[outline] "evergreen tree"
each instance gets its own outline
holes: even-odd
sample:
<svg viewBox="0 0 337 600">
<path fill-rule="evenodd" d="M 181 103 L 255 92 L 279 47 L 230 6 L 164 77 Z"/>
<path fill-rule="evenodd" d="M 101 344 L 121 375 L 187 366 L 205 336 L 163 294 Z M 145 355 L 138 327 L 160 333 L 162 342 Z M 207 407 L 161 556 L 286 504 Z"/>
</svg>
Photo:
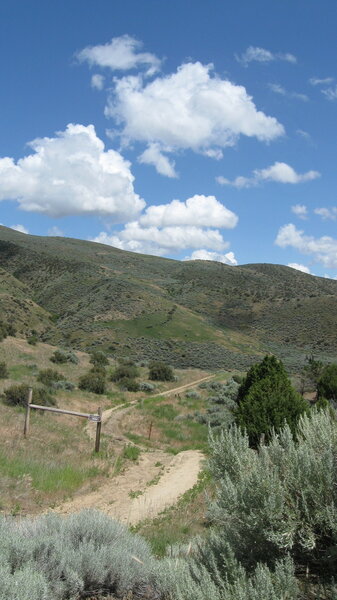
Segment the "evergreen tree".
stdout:
<svg viewBox="0 0 337 600">
<path fill-rule="evenodd" d="M 272 430 L 278 431 L 287 423 L 292 431 L 295 432 L 298 420 L 301 415 L 309 410 L 309 405 L 293 388 L 282 363 L 273 356 L 266 356 L 261 363 L 253 365 L 247 374 L 246 379 L 239 388 L 238 397 L 238 404 L 235 414 L 235 420 L 239 426 L 247 431 L 251 445 L 256 447 L 263 434 L 268 443 Z"/>
<path fill-rule="evenodd" d="M 337 364 L 325 365 L 320 378 L 318 381 L 317 388 L 318 398 L 320 401 L 323 397 L 329 400 L 337 401 Z"/>
</svg>

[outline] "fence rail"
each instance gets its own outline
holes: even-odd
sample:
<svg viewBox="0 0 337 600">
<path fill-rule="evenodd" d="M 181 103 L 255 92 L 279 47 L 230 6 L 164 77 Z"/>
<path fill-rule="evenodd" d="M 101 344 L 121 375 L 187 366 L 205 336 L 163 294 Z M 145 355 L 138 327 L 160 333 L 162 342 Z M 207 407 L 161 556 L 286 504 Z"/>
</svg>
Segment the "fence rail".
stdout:
<svg viewBox="0 0 337 600">
<path fill-rule="evenodd" d="M 32 401 L 33 392 L 30 387 L 27 400 L 26 409 L 24 428 L 24 436 L 27 437 L 29 431 L 30 417 L 30 410 L 35 409 L 62 414 L 65 414 L 85 418 L 92 422 L 96 422 L 96 431 L 95 448 L 95 452 L 99 452 L 100 444 L 100 440 L 102 420 L 102 411 L 99 407 L 97 414 L 84 413 L 80 412 L 61 409 L 39 405 L 33 404 Z"/>
</svg>

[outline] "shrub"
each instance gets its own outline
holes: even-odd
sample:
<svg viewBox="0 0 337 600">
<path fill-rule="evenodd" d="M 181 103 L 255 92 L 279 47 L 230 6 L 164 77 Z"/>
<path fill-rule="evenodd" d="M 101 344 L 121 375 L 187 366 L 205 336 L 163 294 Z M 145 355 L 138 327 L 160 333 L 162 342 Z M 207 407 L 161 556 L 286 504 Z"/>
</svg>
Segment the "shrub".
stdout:
<svg viewBox="0 0 337 600">
<path fill-rule="evenodd" d="M 211 455 L 210 467 L 218 486 L 217 495 L 209 510 L 209 520 L 218 527 L 218 554 L 222 557 L 221 550 L 229 543 L 237 559 L 250 568 L 260 561 L 270 564 L 290 553 L 299 565 L 305 565 L 321 574 L 333 573 L 336 559 L 337 527 L 337 472 L 335 466 L 337 451 L 337 423 L 328 411 L 313 411 L 310 416 L 305 415 L 300 419 L 296 440 L 288 425 L 277 434 L 272 432 L 269 446 L 260 446 L 257 452 L 249 446 L 249 437 L 235 426 L 217 437 L 210 435 Z"/>
<path fill-rule="evenodd" d="M 133 379 L 125 377 L 125 378 L 119 380 L 119 385 L 121 390 L 127 390 L 125 391 L 135 392 L 139 391 L 139 386 L 138 382 Z"/>
<path fill-rule="evenodd" d="M 106 381 L 105 377 L 100 373 L 95 371 L 91 371 L 86 374 L 82 375 L 79 379 L 79 389 L 84 390 L 97 394 L 104 394 L 106 391 Z"/>
<path fill-rule="evenodd" d="M 37 343 L 38 342 L 38 338 L 36 334 L 32 334 L 34 335 L 30 335 L 27 339 L 28 344 L 35 346 Z"/>
<path fill-rule="evenodd" d="M 185 393 L 185 397 L 191 399 L 200 399 L 200 394 L 195 390 L 190 390 Z"/>
<path fill-rule="evenodd" d="M 59 381 L 63 379 L 63 375 L 57 371 L 53 369 L 49 368 L 40 371 L 37 377 L 37 380 L 43 384 L 50 387 L 54 384 L 52 383 Z"/>
<path fill-rule="evenodd" d="M 321 376 L 318 381 L 317 387 L 318 397 L 319 399 L 324 398 L 329 399 L 327 400 L 337 401 L 337 364 L 331 364 L 324 367 Z"/>
<path fill-rule="evenodd" d="M 93 366 L 90 370 L 89 373 L 92 373 L 97 374 L 105 378 L 107 374 L 106 370 L 104 366 L 100 366 L 96 365 L 97 366 Z"/>
<path fill-rule="evenodd" d="M 0 342 L 8 336 L 15 336 L 15 330 L 13 324 L 9 323 L 5 323 L 5 322 L 0 320 Z"/>
<path fill-rule="evenodd" d="M 60 350 L 56 350 L 50 358 L 50 361 L 54 363 L 60 364 L 64 364 L 68 362 L 75 364 L 78 364 L 78 359 L 75 353 L 68 351 L 68 352 Z"/>
<path fill-rule="evenodd" d="M 97 511 L 85 511 L 66 518 L 51 514 L 34 519 L 27 519 L 19 523 L 8 519 L 1 521 L 0 563 L 1 582 L 0 587 L 0 600 L 61 600 L 112 596 L 119 599 L 126 598 L 161 598 L 161 578 L 148 544 L 139 536 L 131 534 L 126 526 Z"/>
<path fill-rule="evenodd" d="M 6 405 L 13 406 L 26 406 L 28 398 L 29 386 L 25 384 L 11 386 L 4 391 L 4 401 Z M 33 393 L 32 402 L 36 404 L 48 406 L 55 406 L 56 402 L 53 396 L 45 388 L 41 388 L 33 387 Z"/>
<path fill-rule="evenodd" d="M 9 374 L 6 363 L 4 362 L 0 362 L 0 379 L 4 379 L 8 378 Z"/>
<path fill-rule="evenodd" d="M 152 361 L 149 366 L 149 380 L 168 381 L 174 381 L 174 375 L 173 370 L 170 366 L 163 362 L 159 361 Z"/>
<path fill-rule="evenodd" d="M 97 350 L 90 354 L 90 363 L 96 366 L 107 366 L 109 363 L 108 359 L 105 353 Z"/>
<path fill-rule="evenodd" d="M 128 379 L 133 379 L 137 377 L 138 375 L 138 370 L 136 366 L 135 365 L 121 364 L 115 370 L 112 374 L 110 379 L 114 382 L 120 382 L 121 380 Z"/>
<path fill-rule="evenodd" d="M 53 389 L 58 390 L 62 390 L 71 391 L 75 389 L 75 385 L 73 383 L 66 380 L 61 380 L 59 381 L 54 381 L 51 386 Z"/>
<path fill-rule="evenodd" d="M 154 391 L 156 388 L 157 387 L 153 384 L 148 382 L 141 382 L 139 385 L 139 390 L 142 391 L 149 393 L 154 392 Z"/>
<path fill-rule="evenodd" d="M 57 350 L 56 350 L 50 358 L 50 361 L 54 363 L 60 364 L 64 364 L 68 362 L 67 355 L 63 351 Z"/>
</svg>

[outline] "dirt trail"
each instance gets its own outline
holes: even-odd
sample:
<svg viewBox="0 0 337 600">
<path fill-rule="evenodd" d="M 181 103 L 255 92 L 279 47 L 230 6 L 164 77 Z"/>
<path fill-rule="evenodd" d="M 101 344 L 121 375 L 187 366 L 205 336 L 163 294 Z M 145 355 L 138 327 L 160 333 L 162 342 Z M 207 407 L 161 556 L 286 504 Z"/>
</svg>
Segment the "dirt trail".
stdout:
<svg viewBox="0 0 337 600">
<path fill-rule="evenodd" d="M 109 425 L 107 433 L 114 436 L 117 441 L 128 441 L 118 429 L 118 422 L 122 416 L 132 408 L 139 400 L 135 400 L 128 404 L 122 404 L 103 411 L 102 418 L 102 428 L 105 427 L 113 414 L 113 422 Z M 147 396 L 148 398 L 165 396 L 173 394 L 177 394 L 195 386 L 200 383 L 214 378 L 214 375 L 207 376 L 176 388 L 160 392 L 152 396 Z M 88 420 L 88 422 L 85 429 L 91 440 L 95 438 L 96 424 Z"/>
<path fill-rule="evenodd" d="M 181 452 L 175 457 L 160 450 L 153 450 L 142 454 L 138 462 L 132 465 L 123 473 L 110 479 L 97 490 L 79 496 L 59 506 L 55 511 L 62 514 L 68 514 L 79 511 L 85 508 L 96 508 L 125 523 L 134 524 L 148 518 L 153 518 L 160 513 L 163 509 L 176 503 L 180 496 L 190 489 L 197 483 L 203 457 L 202 452 L 191 450 Z M 134 401 L 127 405 L 119 405 L 103 412 L 102 417 L 103 431 L 113 438 L 114 442 L 118 445 L 130 442 L 119 429 L 119 423 L 122 417 L 133 408 L 138 401 Z M 153 397 L 165 396 L 182 392 L 204 381 L 212 379 L 214 374 L 184 385 L 157 394 Z M 95 423 L 87 422 L 86 431 L 90 438 L 95 438 Z"/>
<path fill-rule="evenodd" d="M 180 496 L 196 484 L 201 467 L 203 456 L 200 451 L 188 450 L 180 453 L 174 457 L 162 451 L 147 452 L 142 455 L 137 464 L 133 464 L 126 472 L 111 479 L 97 490 L 65 503 L 54 510 L 61 514 L 69 514 L 88 508 L 99 509 L 112 517 L 129 524 L 135 524 L 147 518 L 153 518 L 165 508 L 176 503 Z"/>
</svg>

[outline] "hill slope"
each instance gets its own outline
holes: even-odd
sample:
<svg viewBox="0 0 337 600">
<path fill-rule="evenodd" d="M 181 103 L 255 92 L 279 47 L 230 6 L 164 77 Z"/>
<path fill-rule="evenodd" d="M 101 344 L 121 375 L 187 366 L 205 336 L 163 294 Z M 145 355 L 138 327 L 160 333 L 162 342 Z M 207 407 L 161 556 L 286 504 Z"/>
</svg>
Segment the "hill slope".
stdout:
<svg viewBox="0 0 337 600">
<path fill-rule="evenodd" d="M 26 235 L 0 226 L 0 304 L 2 319 L 13 322 L 20 333 L 27 334 L 35 329 L 44 341 L 88 349 L 98 345 L 110 352 L 142 358 L 163 358 L 175 365 L 203 367 L 245 367 L 260 353 L 269 349 L 294 360 L 301 354 L 313 351 L 317 354 L 337 355 L 337 282 L 308 275 L 284 266 L 267 264 L 248 265 L 233 267 L 208 261 L 183 262 L 127 252 L 104 245 L 67 238 L 48 238 Z"/>
</svg>

